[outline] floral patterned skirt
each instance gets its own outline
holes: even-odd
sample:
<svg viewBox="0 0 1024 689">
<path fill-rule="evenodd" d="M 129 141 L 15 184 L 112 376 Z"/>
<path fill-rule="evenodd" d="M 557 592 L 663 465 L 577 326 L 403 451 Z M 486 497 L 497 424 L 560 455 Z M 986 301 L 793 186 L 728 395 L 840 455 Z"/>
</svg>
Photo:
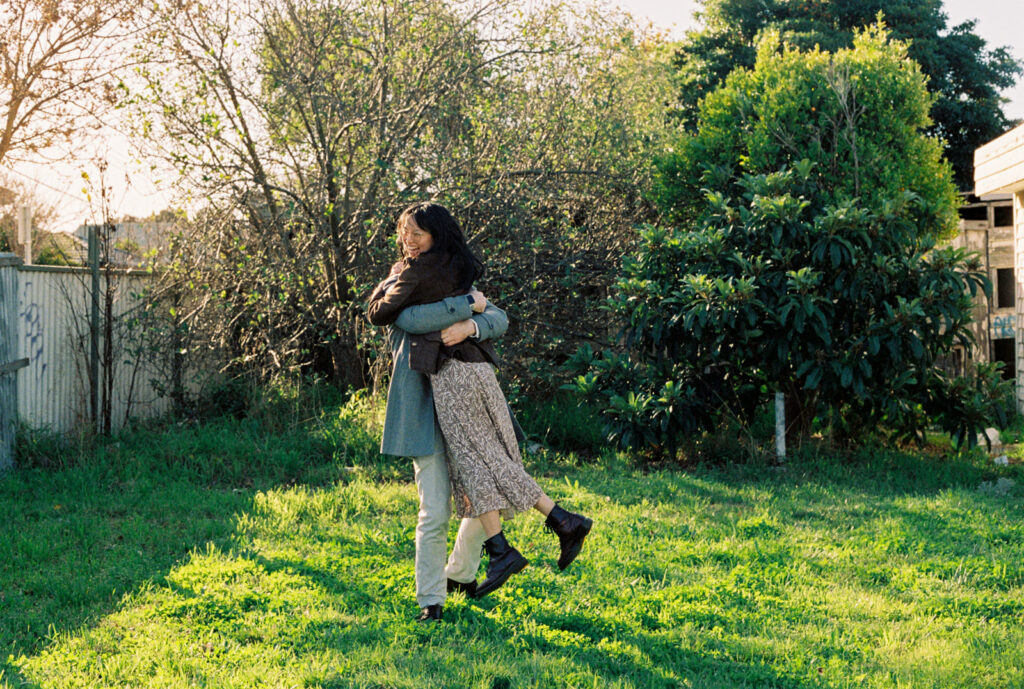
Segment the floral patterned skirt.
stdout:
<svg viewBox="0 0 1024 689">
<path fill-rule="evenodd" d="M 527 473 L 522 462 L 509 410 L 491 365 L 487 363 L 470 363 L 448 359 L 431 379 L 436 415 L 447 445 L 447 459 L 456 513 L 461 518 L 472 518 L 496 509 L 505 519 L 532 507 L 544 492 Z"/>
</svg>

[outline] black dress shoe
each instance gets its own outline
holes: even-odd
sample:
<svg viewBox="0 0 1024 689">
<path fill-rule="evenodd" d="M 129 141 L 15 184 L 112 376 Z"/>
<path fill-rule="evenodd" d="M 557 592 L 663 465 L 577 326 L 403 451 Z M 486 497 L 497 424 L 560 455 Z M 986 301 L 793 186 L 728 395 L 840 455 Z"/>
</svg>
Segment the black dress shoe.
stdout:
<svg viewBox="0 0 1024 689">
<path fill-rule="evenodd" d="M 463 592 L 467 598 L 472 598 L 476 596 L 478 586 L 476 580 L 471 581 L 467 583 L 460 582 L 449 577 L 447 580 L 447 593 Z"/>
<path fill-rule="evenodd" d="M 442 618 L 442 605 L 434 604 L 422 608 L 420 614 L 417 618 L 417 622 L 439 622 Z"/>
<path fill-rule="evenodd" d="M 495 590 L 505 583 L 511 575 L 519 572 L 528 565 L 528 560 L 520 554 L 518 550 L 511 546 L 506 539 L 503 532 L 499 533 L 484 541 L 484 548 L 489 556 L 485 579 L 477 587 L 475 597 L 480 598 Z"/>
<path fill-rule="evenodd" d="M 592 520 L 581 515 L 569 512 L 555 504 L 544 524 L 559 537 L 561 552 L 557 563 L 560 570 L 564 570 L 578 555 L 583 545 L 585 538 L 592 528 Z"/>
</svg>

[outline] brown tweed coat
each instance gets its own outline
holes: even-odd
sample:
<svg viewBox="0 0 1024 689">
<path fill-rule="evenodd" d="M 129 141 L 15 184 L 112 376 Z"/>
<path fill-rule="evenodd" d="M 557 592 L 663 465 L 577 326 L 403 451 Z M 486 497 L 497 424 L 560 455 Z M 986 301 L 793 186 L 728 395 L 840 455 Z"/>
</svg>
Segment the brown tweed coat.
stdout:
<svg viewBox="0 0 1024 689">
<path fill-rule="evenodd" d="M 459 290 L 455 282 L 457 276 L 449 256 L 429 252 L 414 258 L 406 258 L 392 268 L 392 276 L 381 283 L 370 297 L 367 314 L 371 323 L 378 326 L 392 324 L 405 307 L 430 303 L 465 294 L 465 290 Z M 410 367 L 414 370 L 434 375 L 446 359 L 455 359 L 467 362 L 488 362 L 497 366 L 497 357 L 491 342 L 468 339 L 454 346 L 444 346 L 439 331 L 420 335 L 411 335 Z"/>
</svg>

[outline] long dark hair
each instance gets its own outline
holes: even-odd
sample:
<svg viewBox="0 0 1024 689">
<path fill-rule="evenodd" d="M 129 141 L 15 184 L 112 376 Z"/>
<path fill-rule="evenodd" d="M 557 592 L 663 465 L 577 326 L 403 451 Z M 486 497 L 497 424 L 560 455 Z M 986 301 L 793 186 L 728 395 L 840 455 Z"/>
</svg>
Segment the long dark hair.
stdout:
<svg viewBox="0 0 1024 689">
<path fill-rule="evenodd" d="M 437 253 L 449 256 L 457 275 L 457 289 L 468 289 L 484 275 L 484 265 L 469 248 L 458 223 L 449 211 L 443 206 L 430 202 L 419 202 L 407 208 L 401 213 L 397 221 L 397 226 L 400 232 L 407 218 L 412 218 L 417 226 L 432 236 L 432 247 L 427 253 Z"/>
</svg>

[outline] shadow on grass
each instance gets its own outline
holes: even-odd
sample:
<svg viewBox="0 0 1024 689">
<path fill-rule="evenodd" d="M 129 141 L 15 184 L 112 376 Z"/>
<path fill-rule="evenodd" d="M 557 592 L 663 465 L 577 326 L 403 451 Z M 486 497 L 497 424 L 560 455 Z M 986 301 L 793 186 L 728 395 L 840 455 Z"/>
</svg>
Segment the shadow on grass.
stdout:
<svg viewBox="0 0 1024 689">
<path fill-rule="evenodd" d="M 906 497 L 930 497 L 949 490 L 963 489 L 973 491 L 986 482 L 992 483 L 1003 477 L 1013 477 L 1018 494 L 1024 486 L 1024 465 L 997 466 L 982 450 L 956 455 L 933 455 L 876 447 L 831 453 L 827 448 L 806 447 L 791 453 L 783 464 L 761 460 L 681 465 L 636 465 L 617 460 L 606 460 L 613 471 L 593 477 L 588 482 L 593 490 L 622 493 L 615 502 L 628 507 L 646 501 L 653 503 L 670 503 L 681 498 L 702 500 L 707 505 L 722 508 L 751 506 L 751 490 L 763 489 L 772 493 L 819 489 L 824 493 L 839 493 L 887 502 Z M 643 481 L 644 491 L 627 494 L 616 488 L 615 483 L 622 478 Z M 570 473 L 584 475 L 584 469 L 566 467 Z M 813 517 L 814 513 L 806 512 L 797 517 Z M 552 474 L 552 467 L 545 465 L 546 472 Z"/>
<path fill-rule="evenodd" d="M 237 516 L 251 508 L 257 491 L 303 482 L 322 486 L 345 478 L 344 467 L 335 462 L 323 439 L 302 431 L 271 437 L 231 419 L 208 426 L 130 433 L 94 448 L 94 455 L 59 468 L 22 467 L 0 476 L 0 669 L 0 685 L 32 687 L 10 659 L 36 654 L 62 636 L 86 628 L 118 609 L 124 597 L 148 585 L 164 586 L 168 574 L 194 551 L 210 545 L 226 549 L 237 537 Z M 50 453 L 67 450 L 52 440 Z"/>
<path fill-rule="evenodd" d="M 85 450 L 59 435 L 28 431 L 19 438 L 20 468 L 0 476 L 0 658 L 12 653 L 31 653 L 48 639 L 114 609 L 121 597 L 144 582 L 160 583 L 168 571 L 194 548 L 227 543 L 235 535 L 236 515 L 250 507 L 257 491 L 299 483 L 321 486 L 347 480 L 345 465 L 372 455 L 376 473 L 399 470 L 376 456 L 375 439 L 362 428 L 357 445 L 348 446 L 345 435 L 357 421 L 325 415 L 324 420 L 302 426 L 265 414 L 263 418 L 216 418 L 203 425 L 184 423 L 153 429 L 130 429 L 117 438 L 93 442 Z"/>
<path fill-rule="evenodd" d="M 310 627 L 306 632 L 318 636 L 299 644 L 318 644 L 344 655 L 354 647 L 378 647 L 384 653 L 397 655 L 427 645 L 436 653 L 447 654 L 446 661 L 474 673 L 473 686 L 480 684 L 480 667 L 487 656 L 513 649 L 515 658 L 526 657 L 521 668 L 511 665 L 486 677 L 491 686 L 518 687 L 517 674 L 530 672 L 538 654 L 568 673 L 591 673 L 607 686 L 624 677 L 637 687 L 675 687 L 686 677 L 692 686 L 777 687 L 781 689 L 809 689 L 823 686 L 780 674 L 761 662 L 748 663 L 682 648 L 657 625 L 637 628 L 624 621 L 609 621 L 609 615 L 539 611 L 530 604 L 494 594 L 481 600 L 450 599 L 440 628 L 411 622 L 416 611 L 411 596 L 411 580 L 392 587 L 371 575 L 360 577 L 357 570 L 343 573 L 299 559 L 253 557 L 268 572 L 283 571 L 300 575 L 340 599 L 346 607 L 361 609 L 363 623 L 341 630 L 334 626 Z M 320 687 L 361 687 L 356 678 L 339 675 L 320 678 Z M 525 586 L 524 599 L 546 594 L 545 584 L 538 582 Z M 355 560 L 373 550 L 353 542 L 348 556 Z M 411 553 L 396 553 L 396 557 L 411 560 Z M 508 655 L 498 655 L 500 659 L 511 660 Z M 411 569 L 410 561 L 403 568 Z"/>
<path fill-rule="evenodd" d="M 957 559 L 977 552 L 977 548 L 1007 539 L 1019 539 L 1019 534 L 1004 531 L 1002 521 L 1024 518 L 1024 505 L 1018 497 L 1024 492 L 1024 465 L 998 466 L 982 450 L 958 455 L 935 456 L 880 448 L 866 448 L 832 457 L 813 451 L 798 452 L 783 466 L 708 467 L 701 471 L 701 478 L 715 480 L 717 489 L 764 489 L 774 497 L 773 507 L 786 522 L 803 522 L 835 528 L 868 524 L 877 530 L 872 549 L 897 555 L 932 554 Z M 1004 493 L 984 490 L 1002 478 L 1011 479 Z M 817 502 L 817 509 L 804 509 L 807 502 Z M 963 519 L 965 510 L 975 514 L 974 519 Z M 710 498 L 721 502 L 729 497 L 720 495 Z"/>
<path fill-rule="evenodd" d="M 253 491 L 225 488 L 213 489 L 175 480 L 130 479 L 97 486 L 85 470 L 72 469 L 54 474 L 32 471 L 19 472 L 0 479 L 0 502 L 10 507 L 0 539 L 0 616 L 0 669 L 4 670 L 3 679 L 14 686 L 34 687 L 9 663 L 8 656 L 33 655 L 63 634 L 76 632 L 117 609 L 124 596 L 147 584 L 162 585 L 167 573 L 193 550 L 207 543 L 227 544 L 235 534 L 235 514 L 251 505 Z"/>
<path fill-rule="evenodd" d="M 871 496 L 930 495 L 952 488 L 965 487 L 975 488 L 982 481 L 991 480 L 1002 472 L 1018 472 L 1019 468 L 997 467 L 982 450 L 958 454 L 933 454 L 876 446 L 863 447 L 852 450 L 838 450 L 823 446 L 808 445 L 794 451 L 779 465 L 754 462 L 722 466 L 705 466 L 700 468 L 700 474 L 731 484 L 769 482 L 781 484 L 820 484 L 839 489 L 848 489 Z"/>
</svg>

